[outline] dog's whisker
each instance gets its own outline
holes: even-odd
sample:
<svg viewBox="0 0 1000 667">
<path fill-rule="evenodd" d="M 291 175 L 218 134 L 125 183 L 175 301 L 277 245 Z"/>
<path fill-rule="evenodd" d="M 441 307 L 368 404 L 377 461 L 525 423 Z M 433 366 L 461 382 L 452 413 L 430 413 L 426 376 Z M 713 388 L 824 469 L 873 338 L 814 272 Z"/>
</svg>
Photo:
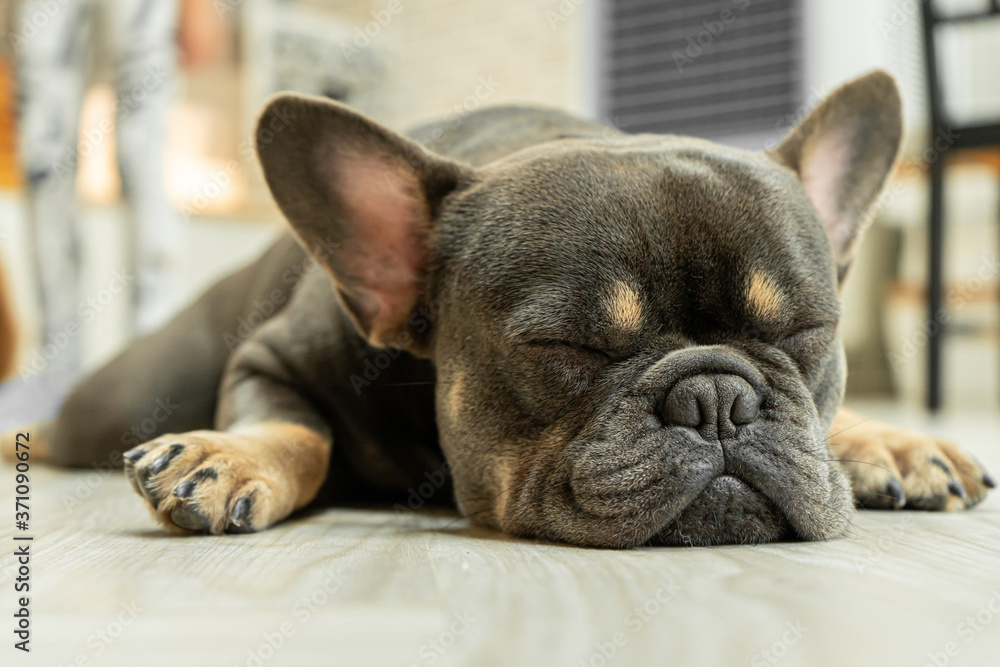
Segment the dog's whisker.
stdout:
<svg viewBox="0 0 1000 667">
<path fill-rule="evenodd" d="M 877 464 L 873 462 L 860 460 L 850 459 L 823 459 L 827 462 L 847 462 L 863 464 L 868 465 L 884 470 L 890 474 L 894 474 L 892 470 L 884 466 Z"/>
<path fill-rule="evenodd" d="M 830 434 L 825 438 L 824 442 L 829 442 L 833 438 L 872 419 L 871 417 L 868 417 L 839 431 L 836 433 Z"/>
</svg>

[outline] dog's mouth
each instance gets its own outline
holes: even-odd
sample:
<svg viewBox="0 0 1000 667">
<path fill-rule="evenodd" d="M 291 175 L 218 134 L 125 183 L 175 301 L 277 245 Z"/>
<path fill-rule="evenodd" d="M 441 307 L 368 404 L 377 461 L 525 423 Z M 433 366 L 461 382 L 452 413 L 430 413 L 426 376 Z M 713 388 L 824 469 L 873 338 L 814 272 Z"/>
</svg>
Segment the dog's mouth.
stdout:
<svg viewBox="0 0 1000 667">
<path fill-rule="evenodd" d="M 765 495 L 737 477 L 729 474 L 724 474 L 713 479 L 691 503 L 682 511 L 681 515 L 652 539 L 651 544 L 682 546 L 704 546 L 718 544 L 746 544 L 768 542 L 794 537 L 794 532 L 780 509 Z"/>
<path fill-rule="evenodd" d="M 675 469 L 684 469 L 683 473 L 671 475 L 662 461 L 644 462 L 623 469 L 578 480 L 571 485 L 575 518 L 580 524 L 591 526 L 589 543 L 601 546 L 633 546 L 644 545 L 699 546 L 769 542 L 798 536 L 784 509 L 753 483 L 726 469 L 721 456 L 708 456 L 700 461 L 686 460 L 679 462 Z"/>
<path fill-rule="evenodd" d="M 851 511 L 849 488 L 839 467 L 817 451 L 825 443 L 812 441 L 804 432 L 783 423 L 749 430 L 728 442 L 706 442 L 689 429 L 664 429 L 626 445 L 590 441 L 574 458 L 569 491 L 573 528 L 567 541 L 597 546 L 627 547 L 647 544 L 687 546 L 760 543 L 789 539 L 826 539 L 840 534 Z"/>
</svg>

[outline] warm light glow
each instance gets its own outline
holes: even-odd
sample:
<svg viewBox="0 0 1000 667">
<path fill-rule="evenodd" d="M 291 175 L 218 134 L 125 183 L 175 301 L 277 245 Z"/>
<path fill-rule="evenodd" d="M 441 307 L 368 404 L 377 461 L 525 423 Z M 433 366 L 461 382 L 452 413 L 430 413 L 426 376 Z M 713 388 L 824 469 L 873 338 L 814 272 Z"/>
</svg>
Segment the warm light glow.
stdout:
<svg viewBox="0 0 1000 667">
<path fill-rule="evenodd" d="M 114 117 L 116 98 L 113 88 L 108 84 L 99 84 L 92 87 L 84 97 L 82 108 L 79 139 L 77 149 L 79 158 L 77 176 L 77 190 L 82 201 L 89 204 L 111 204 L 117 201 L 120 195 L 121 186 L 116 164 L 115 150 Z"/>
</svg>

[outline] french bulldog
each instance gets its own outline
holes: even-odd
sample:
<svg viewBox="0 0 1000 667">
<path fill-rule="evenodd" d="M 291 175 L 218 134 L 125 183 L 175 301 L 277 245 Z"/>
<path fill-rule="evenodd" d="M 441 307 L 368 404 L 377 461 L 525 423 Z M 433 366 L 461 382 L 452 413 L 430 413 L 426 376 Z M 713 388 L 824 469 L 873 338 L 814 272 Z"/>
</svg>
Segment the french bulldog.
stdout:
<svg viewBox="0 0 1000 667">
<path fill-rule="evenodd" d="M 953 444 L 838 412 L 845 384 L 839 293 L 871 208 L 894 166 L 901 139 L 901 100 L 892 76 L 878 70 L 840 87 L 801 120 L 777 147 L 758 154 L 678 135 L 630 135 L 553 110 L 513 107 L 480 110 L 457 122 L 423 125 L 405 137 L 334 101 L 285 93 L 270 100 L 258 121 L 255 145 L 269 189 L 298 239 L 281 238 L 257 263 L 218 283 L 163 330 L 139 341 L 75 388 L 57 419 L 43 430 L 49 459 L 84 466 L 122 449 L 127 479 L 161 524 L 172 530 L 218 534 L 263 530 L 313 502 L 398 501 L 430 478 L 472 523 L 519 536 L 597 547 L 755 543 L 786 539 L 825 540 L 844 534 L 855 507 L 941 509 L 973 507 L 995 484 L 973 458 Z"/>
</svg>

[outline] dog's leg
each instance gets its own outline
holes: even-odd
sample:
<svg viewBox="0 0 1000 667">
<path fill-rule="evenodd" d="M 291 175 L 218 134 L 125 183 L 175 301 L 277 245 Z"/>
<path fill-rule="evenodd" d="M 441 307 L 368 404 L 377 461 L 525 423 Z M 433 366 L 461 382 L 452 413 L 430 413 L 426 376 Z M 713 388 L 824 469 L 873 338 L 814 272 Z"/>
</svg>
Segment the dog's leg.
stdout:
<svg viewBox="0 0 1000 667">
<path fill-rule="evenodd" d="M 303 384 L 295 360 L 287 359 L 270 338 L 283 335 L 282 322 L 266 325 L 235 352 L 223 382 L 216 425 L 219 430 L 204 430 L 165 435 L 124 453 L 126 473 L 136 491 L 145 499 L 157 520 L 169 529 L 211 533 L 259 531 L 311 502 L 326 478 L 332 445 L 331 431 L 307 398 L 294 388 Z"/>
<path fill-rule="evenodd" d="M 856 505 L 865 508 L 902 508 L 954 511 L 974 506 L 984 499 L 988 490 L 995 487 L 994 479 L 968 454 L 952 442 L 862 417 L 841 407 L 830 430 L 829 444 L 851 479 Z"/>
</svg>

